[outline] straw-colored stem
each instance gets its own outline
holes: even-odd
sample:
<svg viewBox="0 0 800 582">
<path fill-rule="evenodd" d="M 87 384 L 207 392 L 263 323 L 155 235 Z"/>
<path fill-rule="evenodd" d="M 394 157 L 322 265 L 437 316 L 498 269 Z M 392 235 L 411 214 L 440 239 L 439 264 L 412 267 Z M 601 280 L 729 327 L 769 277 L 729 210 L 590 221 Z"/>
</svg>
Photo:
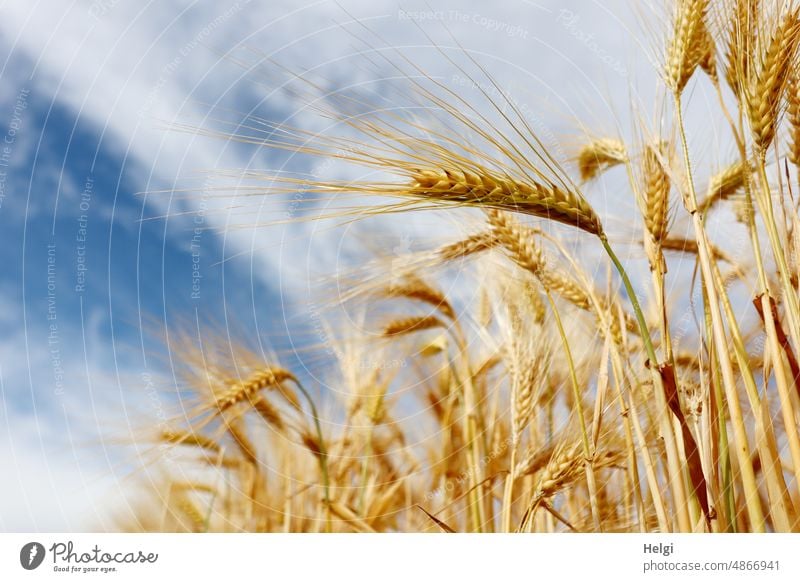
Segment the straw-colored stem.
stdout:
<svg viewBox="0 0 800 582">
<path fill-rule="evenodd" d="M 730 357 L 726 349 L 720 349 L 719 353 L 726 396 L 734 432 L 737 456 L 739 461 L 749 518 L 755 531 L 764 531 L 764 517 L 754 473 L 750 460 L 750 448 L 748 440 Z M 692 169 L 684 125 L 680 97 L 675 98 L 675 112 L 680 136 L 687 179 L 688 192 L 684 198 L 686 208 L 692 217 L 692 223 L 698 244 L 700 265 L 708 298 L 708 307 L 711 313 L 712 325 L 715 341 L 721 347 L 728 345 L 721 315 L 718 310 L 719 299 L 711 266 L 711 257 L 701 215 L 697 210 L 697 200 L 692 173 Z M 725 293 L 724 287 L 720 292 Z"/>
<path fill-rule="evenodd" d="M 792 286 L 791 277 L 791 272 L 787 264 L 783 244 L 778 233 L 768 178 L 766 174 L 765 152 L 758 152 L 756 165 L 759 178 L 760 191 L 755 197 L 758 204 L 777 265 L 783 292 L 782 296 L 785 301 L 790 333 L 795 346 L 800 346 L 800 306 L 796 292 Z"/>
</svg>

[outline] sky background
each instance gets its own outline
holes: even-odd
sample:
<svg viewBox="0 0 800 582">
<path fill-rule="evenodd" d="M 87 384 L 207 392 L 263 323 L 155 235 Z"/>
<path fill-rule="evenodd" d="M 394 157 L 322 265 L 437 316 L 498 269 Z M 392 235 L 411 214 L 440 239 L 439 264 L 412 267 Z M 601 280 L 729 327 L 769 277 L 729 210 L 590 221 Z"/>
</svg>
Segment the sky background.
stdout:
<svg viewBox="0 0 800 582">
<path fill-rule="evenodd" d="M 612 133 L 630 117 L 631 102 L 653 105 L 655 78 L 647 51 L 658 36 L 651 31 L 643 37 L 637 14 L 624 2 L 506 0 L 502 2 L 280 1 L 0 0 L 0 265 L 0 464 L 0 531 L 70 531 L 112 528 L 113 509 L 124 502 L 131 466 L 124 437 L 169 406 L 170 359 L 152 333 L 177 321 L 193 329 L 211 322 L 272 346 L 290 366 L 318 374 L 303 353 L 318 315 L 311 293 L 315 282 L 360 260 L 353 247 L 366 237 L 377 248 L 415 250 L 458 227 L 437 216 L 420 215 L 332 228 L 301 221 L 263 226 L 287 214 L 285 199 L 233 201 L 208 194 L 215 169 L 285 169 L 346 175 L 347 170 L 295 156 L 170 129 L 175 123 L 227 130 L 250 114 L 316 131 L 321 122 L 283 89 L 280 74 L 250 71 L 224 55 L 266 55 L 295 72 L 321 65 L 333 85 L 374 84 L 393 72 L 379 63 L 365 68 L 360 40 L 369 36 L 412 55 L 426 72 L 470 93 L 422 31 L 444 46 L 458 42 L 496 75 L 499 83 L 530 109 L 545 141 L 584 132 Z M 632 201 L 600 195 L 593 201 L 612 224 L 625 224 Z M 694 116 L 699 119 L 712 97 L 700 94 Z"/>
</svg>

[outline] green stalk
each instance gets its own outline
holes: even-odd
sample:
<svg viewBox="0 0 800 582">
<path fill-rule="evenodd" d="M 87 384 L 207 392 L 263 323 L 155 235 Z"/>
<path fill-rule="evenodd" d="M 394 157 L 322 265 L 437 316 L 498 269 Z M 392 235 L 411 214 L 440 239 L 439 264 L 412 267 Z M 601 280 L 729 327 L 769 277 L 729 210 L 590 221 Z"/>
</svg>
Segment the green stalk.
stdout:
<svg viewBox="0 0 800 582">
<path fill-rule="evenodd" d="M 612 261 L 622 280 L 636 317 L 640 332 L 650 364 L 650 369 L 657 395 L 658 407 L 662 412 L 662 416 L 660 420 L 667 453 L 667 469 L 674 498 L 680 530 L 687 532 L 691 530 L 691 524 L 688 513 L 688 505 L 685 492 L 685 479 L 679 460 L 679 454 L 670 414 L 666 401 L 661 376 L 657 368 L 658 360 L 644 316 L 636 294 L 626 271 L 610 245 L 604 233 L 600 238 L 606 252 Z"/>
<path fill-rule="evenodd" d="M 587 480 L 587 486 L 589 490 L 590 504 L 593 519 L 597 532 L 602 531 L 599 515 L 599 509 L 597 505 L 596 482 L 592 466 L 593 453 L 591 449 L 590 441 L 585 420 L 580 390 L 569 343 L 559 314 L 549 289 L 544 288 L 553 313 L 565 352 L 569 369 L 574 401 L 580 424 L 586 476 Z"/>
<path fill-rule="evenodd" d="M 622 280 L 632 306 L 651 365 L 657 365 L 658 360 L 642 310 L 631 282 L 626 272 L 619 259 L 611 247 L 604 232 L 599 238 L 606 252 L 612 261 Z"/>
</svg>

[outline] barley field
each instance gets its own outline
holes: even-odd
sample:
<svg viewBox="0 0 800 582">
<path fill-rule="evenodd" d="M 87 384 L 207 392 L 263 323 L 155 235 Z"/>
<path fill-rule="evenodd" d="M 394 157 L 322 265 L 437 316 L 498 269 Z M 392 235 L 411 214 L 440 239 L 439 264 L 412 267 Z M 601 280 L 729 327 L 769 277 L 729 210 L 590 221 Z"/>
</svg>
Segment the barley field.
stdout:
<svg viewBox="0 0 800 582">
<path fill-rule="evenodd" d="M 132 479 L 131 502 L 136 511 L 118 524 L 125 531 L 364 532 L 800 532 L 800 300 L 800 228 L 797 169 L 800 164 L 800 9 L 795 3 L 760 0 L 677 0 L 642 24 L 644 53 L 658 72 L 657 102 L 619 106 L 632 111 L 632 127 L 609 132 L 582 122 L 579 132 L 558 139 L 570 158 L 565 164 L 479 57 L 459 47 L 444 27 L 425 27 L 442 60 L 475 90 L 467 91 L 428 74 L 404 51 L 384 45 L 364 24 L 353 36 L 370 49 L 364 53 L 395 73 L 384 99 L 356 87 L 332 88 L 318 72 L 284 70 L 279 63 L 261 61 L 253 74 L 285 75 L 297 108 L 313 109 L 324 122 L 318 132 L 249 115 L 232 127 L 211 124 L 173 128 L 209 139 L 347 164 L 353 173 L 292 173 L 273 168 L 227 174 L 236 184 L 218 194 L 242 205 L 295 197 L 344 229 L 389 216 L 401 222 L 419 212 L 442 214 L 458 226 L 459 235 L 402 253 L 373 244 L 371 260 L 314 284 L 325 307 L 324 337 L 306 349 L 310 358 L 328 358 L 323 377 L 287 367 L 281 356 L 233 334 L 164 334 L 178 384 L 178 400 L 169 423 L 141 428 L 139 442 L 149 479 Z M 693 87 L 701 82 L 712 88 L 720 118 L 689 126 Z M 690 136 L 722 135 L 727 147 L 701 153 Z M 610 192 L 602 184 L 611 176 L 623 188 Z M 318 220 L 313 212 L 288 220 Z"/>
</svg>

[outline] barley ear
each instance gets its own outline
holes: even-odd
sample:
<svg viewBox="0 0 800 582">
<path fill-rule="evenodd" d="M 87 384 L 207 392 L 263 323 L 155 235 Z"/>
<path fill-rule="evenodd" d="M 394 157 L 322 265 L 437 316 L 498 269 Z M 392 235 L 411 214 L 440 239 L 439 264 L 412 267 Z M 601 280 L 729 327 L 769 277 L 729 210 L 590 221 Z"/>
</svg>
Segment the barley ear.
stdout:
<svg viewBox="0 0 800 582">
<path fill-rule="evenodd" d="M 707 56 L 707 30 L 705 24 L 706 13 L 708 8 L 708 0 L 677 0 L 677 13 L 674 25 L 673 35 L 667 51 L 666 78 L 667 85 L 676 96 L 680 95 L 702 59 Z"/>
<path fill-rule="evenodd" d="M 592 180 L 597 177 L 603 172 L 615 166 L 626 163 L 628 159 L 624 144 L 620 140 L 609 138 L 601 138 L 592 141 L 582 147 L 579 152 L 577 158 L 577 162 L 581 180 L 585 182 Z"/>
<path fill-rule="evenodd" d="M 662 143 L 657 149 L 653 146 L 646 146 L 643 157 L 643 169 L 645 181 L 644 214 L 644 219 L 647 230 L 656 242 L 660 242 L 667 234 L 667 216 L 669 208 L 669 194 L 671 186 L 669 175 L 663 163 L 666 148 Z"/>
<path fill-rule="evenodd" d="M 754 142 L 759 151 L 763 153 L 768 149 L 775 137 L 785 89 L 787 85 L 790 73 L 795 63 L 800 36 L 800 11 L 796 9 L 785 15 L 771 36 L 765 52 L 761 58 L 758 70 L 749 79 L 746 97 L 746 114 L 749 121 Z M 755 66 L 750 66 L 751 74 Z"/>
<path fill-rule="evenodd" d="M 530 180 L 521 180 L 483 169 L 456 168 L 422 168 L 414 172 L 409 194 L 417 198 L 432 199 L 444 202 L 459 202 L 476 206 L 526 214 L 551 220 L 576 227 L 591 234 L 601 236 L 603 231 L 600 219 L 585 199 L 578 193 L 562 185 Z"/>
<path fill-rule="evenodd" d="M 789 131 L 790 136 L 789 153 L 790 161 L 800 169 L 800 67 L 795 66 L 791 72 L 788 83 L 787 94 L 787 117 L 790 126 Z"/>
</svg>

